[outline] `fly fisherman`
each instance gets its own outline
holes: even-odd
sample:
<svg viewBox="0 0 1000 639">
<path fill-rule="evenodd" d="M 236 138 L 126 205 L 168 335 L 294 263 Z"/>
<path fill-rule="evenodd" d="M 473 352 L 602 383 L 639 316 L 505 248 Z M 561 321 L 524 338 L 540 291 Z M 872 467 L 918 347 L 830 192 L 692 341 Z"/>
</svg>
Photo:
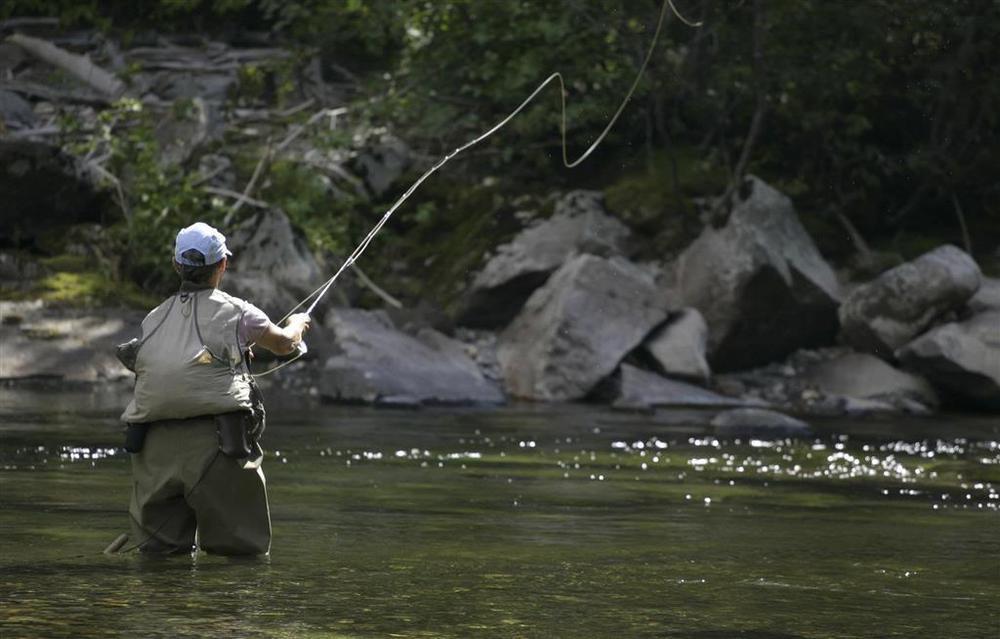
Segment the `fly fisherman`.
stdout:
<svg viewBox="0 0 1000 639">
<path fill-rule="evenodd" d="M 180 290 L 149 313 L 142 323 L 142 337 L 119 347 L 119 356 L 136 374 L 134 396 L 120 419 L 126 424 L 126 449 L 132 453 L 133 488 L 129 510 L 134 544 L 148 553 L 188 553 L 196 546 L 207 552 L 229 555 L 260 555 L 269 552 L 271 533 L 264 475 L 260 466 L 262 452 L 256 442 L 263 428 L 263 403 L 248 368 L 249 348 L 253 343 L 281 356 L 295 351 L 310 323 L 308 314 L 291 315 L 284 327 L 278 327 L 256 306 L 218 290 L 230 256 L 223 234 L 201 221 L 181 230 L 176 237 L 174 267 L 181 277 Z"/>
</svg>

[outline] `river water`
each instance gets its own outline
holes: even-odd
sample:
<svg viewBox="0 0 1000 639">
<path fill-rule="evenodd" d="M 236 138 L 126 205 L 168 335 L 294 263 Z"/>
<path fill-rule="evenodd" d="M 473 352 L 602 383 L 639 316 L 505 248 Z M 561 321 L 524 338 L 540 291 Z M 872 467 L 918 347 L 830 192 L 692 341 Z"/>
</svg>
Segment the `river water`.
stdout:
<svg viewBox="0 0 1000 639">
<path fill-rule="evenodd" d="M 270 397 L 270 424 L 264 441 L 275 540 L 269 559 L 237 560 L 201 555 L 157 559 L 131 554 L 105 557 L 100 550 L 127 527 L 128 459 L 117 451 L 116 417 L 124 399 L 119 391 L 55 392 L 3 389 L 0 398 L 0 637 L 663 637 L 779 639 L 833 637 L 1000 637 L 1000 421 L 993 417 L 821 422 L 813 441 L 717 441 L 698 424 L 704 417 L 678 410 L 635 415 L 582 405 L 403 411 L 326 405 L 301 399 Z"/>
</svg>

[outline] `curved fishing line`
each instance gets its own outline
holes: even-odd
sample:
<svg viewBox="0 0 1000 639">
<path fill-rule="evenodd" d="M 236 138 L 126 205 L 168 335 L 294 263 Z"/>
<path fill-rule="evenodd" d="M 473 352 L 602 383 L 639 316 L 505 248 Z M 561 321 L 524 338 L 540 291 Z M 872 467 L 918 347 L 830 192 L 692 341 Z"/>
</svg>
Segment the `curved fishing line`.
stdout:
<svg viewBox="0 0 1000 639">
<path fill-rule="evenodd" d="M 627 93 L 618 108 L 601 133 L 577 159 L 570 162 L 567 141 L 566 91 L 563 77 L 560 72 L 555 72 L 546 79 L 516 108 L 490 129 L 444 156 L 412 184 L 392 205 L 330 278 L 314 290 L 286 313 L 278 323 L 282 323 L 298 310 L 308 303 L 305 313 L 310 314 L 344 271 L 355 263 L 367 249 L 374 238 L 400 206 L 432 175 L 457 155 L 487 139 L 504 127 L 527 107 L 537 95 L 554 82 L 558 82 L 561 101 L 561 114 L 560 127 L 563 165 L 567 168 L 574 168 L 586 160 L 603 141 L 615 124 L 632 97 L 651 59 L 660 35 L 668 7 L 681 22 L 692 27 L 700 27 L 704 22 L 691 22 L 679 13 L 671 0 L 665 0 L 661 8 L 652 40 L 644 59 Z M 305 353 L 300 352 L 293 358 L 254 377 L 260 377 L 270 374 L 294 362 Z"/>
</svg>

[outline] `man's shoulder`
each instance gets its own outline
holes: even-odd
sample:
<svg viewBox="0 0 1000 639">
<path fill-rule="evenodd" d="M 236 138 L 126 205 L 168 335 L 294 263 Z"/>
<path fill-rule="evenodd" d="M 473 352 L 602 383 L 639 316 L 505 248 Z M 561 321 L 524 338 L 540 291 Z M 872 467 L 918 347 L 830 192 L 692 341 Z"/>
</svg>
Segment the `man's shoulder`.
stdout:
<svg viewBox="0 0 1000 639">
<path fill-rule="evenodd" d="M 262 317 L 267 320 L 267 314 L 252 303 L 248 301 L 225 292 L 219 289 L 215 289 L 212 294 L 215 299 L 219 301 L 231 304 L 238 307 L 246 315 L 253 317 Z"/>
</svg>

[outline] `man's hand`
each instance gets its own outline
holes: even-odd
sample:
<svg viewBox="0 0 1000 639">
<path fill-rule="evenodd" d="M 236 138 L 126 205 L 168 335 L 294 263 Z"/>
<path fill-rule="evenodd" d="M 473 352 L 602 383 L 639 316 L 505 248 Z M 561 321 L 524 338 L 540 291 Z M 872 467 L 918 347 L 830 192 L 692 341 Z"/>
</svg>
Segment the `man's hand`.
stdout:
<svg viewBox="0 0 1000 639">
<path fill-rule="evenodd" d="M 294 352 L 301 341 L 303 333 L 310 328 L 311 319 L 307 313 L 299 313 L 289 317 L 284 327 L 279 327 L 271 322 L 257 341 L 258 345 L 278 355 L 286 355 Z"/>
</svg>

